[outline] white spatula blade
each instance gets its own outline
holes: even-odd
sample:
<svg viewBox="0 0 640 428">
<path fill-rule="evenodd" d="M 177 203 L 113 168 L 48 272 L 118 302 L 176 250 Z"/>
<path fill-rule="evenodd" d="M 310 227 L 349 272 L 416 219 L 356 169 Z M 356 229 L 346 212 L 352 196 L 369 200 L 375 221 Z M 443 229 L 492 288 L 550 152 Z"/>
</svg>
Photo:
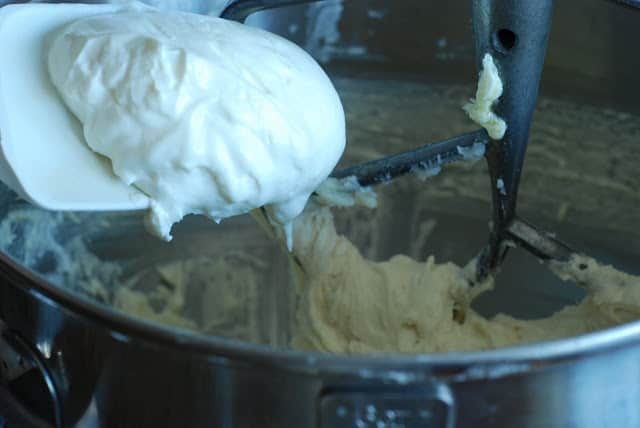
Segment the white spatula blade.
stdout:
<svg viewBox="0 0 640 428">
<path fill-rule="evenodd" d="M 72 4 L 23 4 L 0 7 L 0 180 L 30 202 L 47 209 L 83 211 L 100 210 L 132 210 L 148 208 L 149 200 L 139 190 L 120 181 L 113 173 L 109 161 L 97 155 L 85 143 L 80 123 L 66 108 L 49 79 L 46 64 L 45 43 L 51 32 L 76 19 L 86 16 L 112 12 L 123 6 L 107 4 L 94 5 Z"/>
</svg>

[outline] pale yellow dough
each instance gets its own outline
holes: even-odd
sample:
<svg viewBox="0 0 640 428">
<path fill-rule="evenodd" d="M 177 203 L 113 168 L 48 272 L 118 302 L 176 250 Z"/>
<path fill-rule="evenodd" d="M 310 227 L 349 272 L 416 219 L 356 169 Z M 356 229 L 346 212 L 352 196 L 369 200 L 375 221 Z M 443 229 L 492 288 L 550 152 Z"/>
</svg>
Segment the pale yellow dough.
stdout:
<svg viewBox="0 0 640 428">
<path fill-rule="evenodd" d="M 297 315 L 298 321 L 292 345 L 300 349 L 344 353 L 396 352 L 419 353 L 480 350 L 571 336 L 619 324 L 640 318 L 640 306 L 626 302 L 640 302 L 640 279 L 597 264 L 594 260 L 578 256 L 568 265 L 558 265 L 556 269 L 561 277 L 574 280 L 587 288 L 590 294 L 579 305 L 565 308 L 549 318 L 538 320 L 519 320 L 501 314 L 492 319 L 485 319 L 468 306 L 475 295 L 492 285 L 469 287 L 467 279 L 470 272 L 452 263 L 437 264 L 432 256 L 422 263 L 400 254 L 385 262 L 373 262 L 365 259 L 350 241 L 336 232 L 330 210 L 325 207 L 310 210 L 296 222 L 294 235 L 296 254 L 305 271 Z"/>
</svg>

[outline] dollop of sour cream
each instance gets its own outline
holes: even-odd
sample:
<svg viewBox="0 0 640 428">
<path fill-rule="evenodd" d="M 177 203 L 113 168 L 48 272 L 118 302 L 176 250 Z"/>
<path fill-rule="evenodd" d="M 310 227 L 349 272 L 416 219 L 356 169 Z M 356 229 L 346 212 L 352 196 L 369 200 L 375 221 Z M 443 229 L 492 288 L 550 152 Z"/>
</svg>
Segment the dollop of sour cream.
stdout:
<svg viewBox="0 0 640 428">
<path fill-rule="evenodd" d="M 114 173 L 126 183 L 138 187 L 151 198 L 151 209 L 147 222 L 158 236 L 170 241 L 172 225 L 188 214 L 203 214 L 217 221 L 264 206 L 272 222 L 283 227 L 291 244 L 291 221 L 302 212 L 310 195 L 332 171 L 343 152 L 345 144 L 345 119 L 340 99 L 326 74 L 306 52 L 287 40 L 262 30 L 214 17 L 136 7 L 112 14 L 105 14 L 79 19 L 53 34 L 48 51 L 48 68 L 51 79 L 65 103 L 82 124 L 86 142 L 94 151 L 111 159 Z"/>
</svg>

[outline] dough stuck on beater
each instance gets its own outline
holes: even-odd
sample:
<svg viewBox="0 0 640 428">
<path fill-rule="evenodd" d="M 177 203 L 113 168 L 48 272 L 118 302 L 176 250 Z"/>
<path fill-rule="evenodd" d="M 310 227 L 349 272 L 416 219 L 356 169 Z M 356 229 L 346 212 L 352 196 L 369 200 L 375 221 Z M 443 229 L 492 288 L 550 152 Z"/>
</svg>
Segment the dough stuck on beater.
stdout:
<svg viewBox="0 0 640 428">
<path fill-rule="evenodd" d="M 503 85 L 496 66 L 491 55 L 487 53 L 484 57 L 482 62 L 483 68 L 480 74 L 476 95 L 476 97 L 462 107 L 472 120 L 487 130 L 490 137 L 495 140 L 503 138 L 508 124 L 491 110 L 493 106 L 501 96 L 503 92 Z"/>
</svg>

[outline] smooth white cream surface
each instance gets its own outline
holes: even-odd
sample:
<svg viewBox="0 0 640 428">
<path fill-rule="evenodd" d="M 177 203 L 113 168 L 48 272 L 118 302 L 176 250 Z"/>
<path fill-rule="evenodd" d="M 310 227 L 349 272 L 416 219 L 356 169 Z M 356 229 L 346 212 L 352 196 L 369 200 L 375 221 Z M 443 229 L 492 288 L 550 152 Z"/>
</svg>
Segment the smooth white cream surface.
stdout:
<svg viewBox="0 0 640 428">
<path fill-rule="evenodd" d="M 218 221 L 265 205 L 272 221 L 290 229 L 290 223 L 303 209 L 309 196 L 330 173 L 344 150 L 345 140 L 344 114 L 340 100 L 328 77 L 310 56 L 294 44 L 270 33 L 218 18 L 138 7 L 121 13 L 100 15 L 79 20 L 65 27 L 54 36 L 48 54 L 49 73 L 66 104 L 82 123 L 86 141 L 93 150 L 111 159 L 114 173 L 128 184 L 135 185 L 152 199 L 149 223 L 154 232 L 165 239 L 171 239 L 171 225 L 189 213 L 204 214 Z"/>
</svg>

